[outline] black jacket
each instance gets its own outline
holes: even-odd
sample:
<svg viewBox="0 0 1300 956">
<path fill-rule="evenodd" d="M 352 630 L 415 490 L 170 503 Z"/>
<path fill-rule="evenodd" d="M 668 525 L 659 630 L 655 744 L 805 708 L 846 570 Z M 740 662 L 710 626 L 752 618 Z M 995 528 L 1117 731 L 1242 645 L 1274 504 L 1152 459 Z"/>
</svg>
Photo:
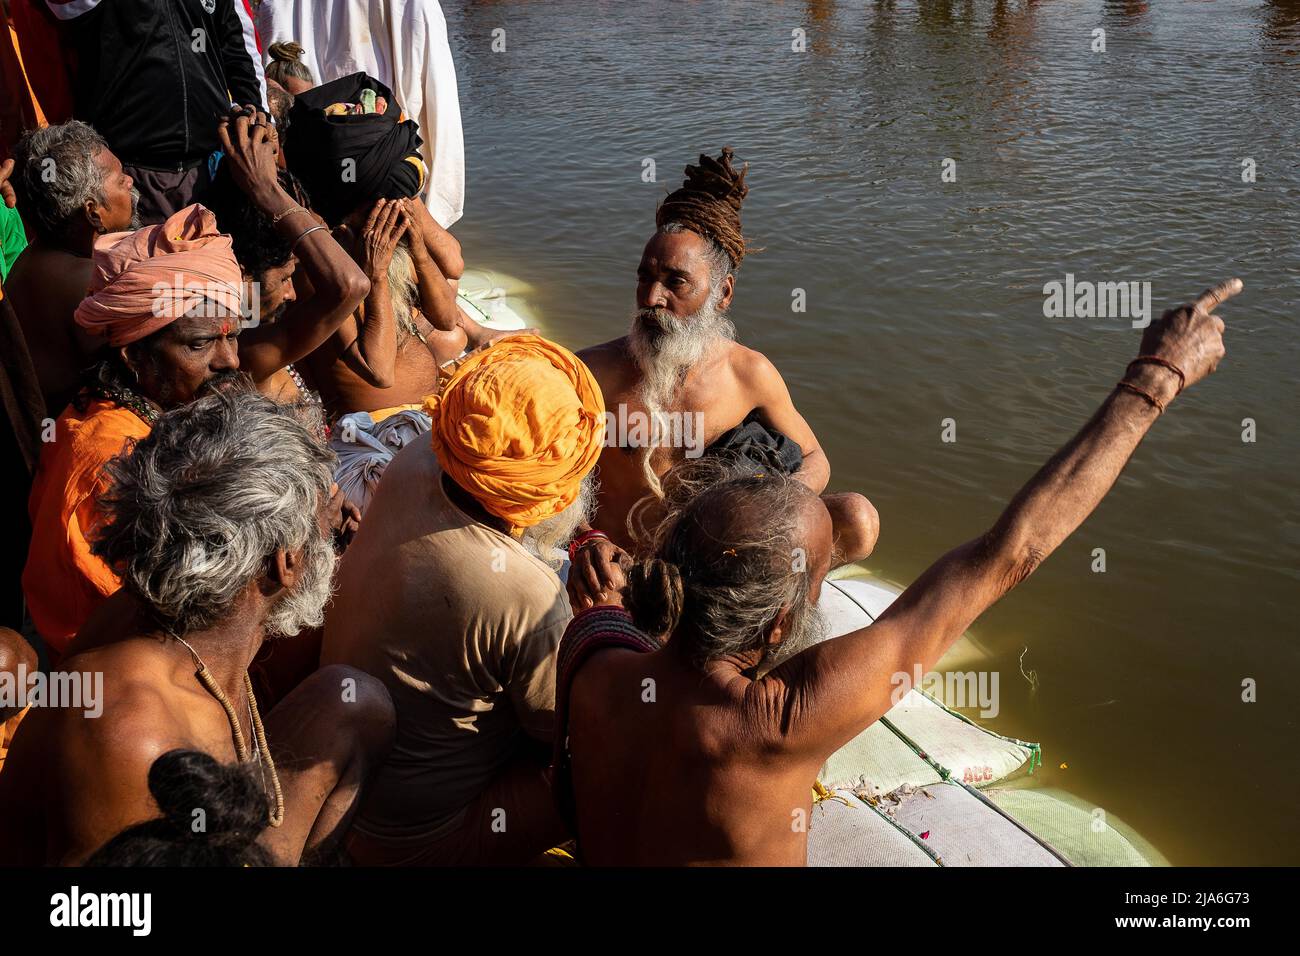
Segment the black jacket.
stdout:
<svg viewBox="0 0 1300 956">
<path fill-rule="evenodd" d="M 218 147 L 215 126 L 232 102 L 257 104 L 265 110 L 264 79 L 252 24 L 242 0 L 47 0 L 77 58 L 74 82 L 75 116 L 90 123 L 100 132 L 123 163 L 157 169 L 192 168 Z"/>
</svg>

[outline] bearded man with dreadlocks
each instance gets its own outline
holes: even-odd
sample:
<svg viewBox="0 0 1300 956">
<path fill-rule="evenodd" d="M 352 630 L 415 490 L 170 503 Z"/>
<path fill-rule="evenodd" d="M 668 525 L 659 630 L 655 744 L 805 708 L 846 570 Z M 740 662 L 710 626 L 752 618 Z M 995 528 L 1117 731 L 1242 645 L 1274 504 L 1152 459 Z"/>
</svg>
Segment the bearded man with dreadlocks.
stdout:
<svg viewBox="0 0 1300 956">
<path fill-rule="evenodd" d="M 830 477 L 830 464 L 813 431 L 796 409 L 781 374 L 764 355 L 735 341 L 735 327 L 728 316 L 738 271 L 748 248 L 741 231 L 740 208 L 749 190 L 744 180 L 749 165 L 735 169 L 733 150 L 725 147 L 718 158 L 701 155 L 699 166 L 686 166 L 686 181 L 657 208 L 656 231 L 644 248 L 637 274 L 637 305 L 628 334 L 579 353 L 598 381 L 606 401 L 606 443 L 599 462 L 600 495 L 591 531 L 575 539 L 574 571 L 568 581 L 576 609 L 590 607 L 600 593 L 624 584 L 618 561 L 623 552 L 643 550 L 637 526 L 649 526 L 661 495 L 660 476 L 685 457 L 717 453 L 753 459 L 755 471 L 771 468 L 773 462 L 821 497 L 833 521 L 835 564 L 860 560 L 872 552 L 878 533 L 878 517 L 869 500 L 857 493 L 823 494 Z"/>
</svg>

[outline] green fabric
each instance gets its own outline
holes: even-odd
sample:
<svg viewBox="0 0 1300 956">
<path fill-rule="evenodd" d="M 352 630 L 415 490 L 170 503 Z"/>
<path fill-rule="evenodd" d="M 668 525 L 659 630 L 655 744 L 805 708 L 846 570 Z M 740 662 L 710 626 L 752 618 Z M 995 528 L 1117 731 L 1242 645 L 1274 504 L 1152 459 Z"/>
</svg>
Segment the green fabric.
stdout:
<svg viewBox="0 0 1300 956">
<path fill-rule="evenodd" d="M 20 253 L 26 248 L 27 244 L 24 230 L 20 216 L 16 208 L 10 208 L 0 200 L 0 281 L 6 280 L 9 272 Z"/>
</svg>

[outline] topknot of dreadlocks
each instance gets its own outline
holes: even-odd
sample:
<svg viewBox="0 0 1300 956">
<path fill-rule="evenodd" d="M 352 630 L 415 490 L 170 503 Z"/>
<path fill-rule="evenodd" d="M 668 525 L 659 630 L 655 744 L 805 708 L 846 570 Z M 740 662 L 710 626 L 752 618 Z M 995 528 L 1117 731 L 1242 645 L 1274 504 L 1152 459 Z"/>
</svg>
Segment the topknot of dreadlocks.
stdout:
<svg viewBox="0 0 1300 956">
<path fill-rule="evenodd" d="M 655 223 L 659 229 L 671 222 L 678 222 L 721 247 L 729 258 L 733 269 L 739 267 L 746 253 L 746 242 L 741 232 L 740 210 L 749 188 L 744 182 L 748 164 L 737 170 L 732 165 L 734 153 L 731 147 L 725 147 L 717 159 L 701 154 L 699 165 L 687 165 L 684 185 L 669 195 L 658 207 Z"/>
</svg>

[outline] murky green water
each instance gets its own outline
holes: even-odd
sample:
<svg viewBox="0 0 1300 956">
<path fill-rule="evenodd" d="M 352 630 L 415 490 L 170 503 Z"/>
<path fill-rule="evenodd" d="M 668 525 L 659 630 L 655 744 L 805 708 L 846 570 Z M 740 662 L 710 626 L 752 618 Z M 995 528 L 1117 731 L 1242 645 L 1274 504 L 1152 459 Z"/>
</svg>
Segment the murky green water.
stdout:
<svg viewBox="0 0 1300 956">
<path fill-rule="evenodd" d="M 1043 285 L 1057 279 L 1150 282 L 1156 312 L 1233 273 L 1248 289 L 1226 310 L 1228 357 L 1217 375 L 1188 395 L 1158 424 L 1100 510 L 1032 579 L 976 625 L 1002 676 L 998 731 L 1045 743 L 1044 778 L 1125 819 L 1177 864 L 1300 863 L 1294 683 L 1300 671 L 1300 486 L 1297 203 L 1300 199 L 1300 2 L 788 2 L 449 2 L 445 4 L 458 63 L 469 169 L 467 216 L 457 228 L 471 265 L 490 265 L 527 281 L 546 330 L 573 348 L 620 334 L 633 304 L 634 271 L 658 201 L 700 151 L 731 144 L 751 166 L 745 232 L 766 251 L 745 261 L 733 314 L 743 339 L 774 359 L 833 462 L 832 488 L 862 490 L 879 506 L 884 531 L 870 568 L 905 584 L 945 549 L 986 529 L 1015 490 L 1094 410 L 1137 347 L 1127 319 L 1045 319 Z M 1032 696 L 1017 664 L 1023 649 L 1040 685 Z M 940 441 L 941 419 L 956 419 L 957 442 Z M 658 183 L 641 182 L 644 158 L 656 160 Z M 791 312 L 793 289 L 806 289 L 807 313 Z M 1244 679 L 1258 681 L 1258 703 L 1242 702 Z M 1242 419 L 1257 422 L 1258 441 L 1242 443 Z M 941 182 L 943 159 L 956 160 L 957 182 Z M 1106 573 L 1092 572 L 1094 548 L 1106 549 Z M 506 52 L 491 52 L 493 29 L 505 29 Z M 1094 28 L 1105 29 L 1106 52 L 1092 52 Z M 805 30 L 807 50 L 791 51 L 794 29 Z M 1242 182 L 1243 159 L 1254 160 L 1256 182 Z"/>
</svg>

